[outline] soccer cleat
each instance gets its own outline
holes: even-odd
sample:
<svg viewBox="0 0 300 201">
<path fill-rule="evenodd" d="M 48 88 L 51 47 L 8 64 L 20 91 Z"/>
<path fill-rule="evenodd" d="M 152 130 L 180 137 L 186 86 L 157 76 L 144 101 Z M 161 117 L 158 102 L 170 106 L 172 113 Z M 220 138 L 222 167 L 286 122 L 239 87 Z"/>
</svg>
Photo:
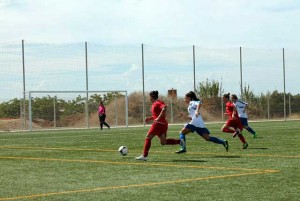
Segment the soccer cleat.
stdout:
<svg viewBox="0 0 300 201">
<path fill-rule="evenodd" d="M 257 138 L 257 134 L 253 134 L 253 137 L 251 138 Z"/>
<path fill-rule="evenodd" d="M 247 141 L 246 143 L 243 144 L 243 149 L 247 149 L 248 145 Z"/>
<path fill-rule="evenodd" d="M 224 144 L 223 145 L 225 148 L 228 153 L 229 148 L 229 145 L 227 140 L 224 140 Z"/>
<path fill-rule="evenodd" d="M 147 161 L 147 157 L 144 157 L 142 154 L 141 156 L 134 158 L 137 160 Z"/>
<path fill-rule="evenodd" d="M 181 149 L 175 152 L 175 153 L 179 154 L 184 153 L 186 153 L 186 149 Z"/>
</svg>

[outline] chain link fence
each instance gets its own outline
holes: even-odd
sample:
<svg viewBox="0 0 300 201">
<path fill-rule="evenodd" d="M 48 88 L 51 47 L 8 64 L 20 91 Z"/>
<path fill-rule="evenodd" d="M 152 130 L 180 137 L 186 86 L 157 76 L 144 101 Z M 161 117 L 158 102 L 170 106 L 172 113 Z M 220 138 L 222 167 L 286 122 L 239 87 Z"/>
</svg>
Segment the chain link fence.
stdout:
<svg viewBox="0 0 300 201">
<path fill-rule="evenodd" d="M 220 85 L 218 97 L 200 97 L 204 99 L 203 115 L 206 122 L 223 121 L 221 95 L 225 93 L 237 94 L 241 99 L 249 103 L 249 120 L 287 120 L 300 119 L 300 96 L 299 91 L 300 81 L 299 77 L 300 51 L 287 49 L 257 49 L 247 48 L 211 49 L 194 46 L 186 47 L 164 47 L 144 45 L 120 46 L 106 46 L 95 43 L 45 44 L 20 41 L 14 42 L 0 43 L 0 85 L 1 89 L 0 102 L 0 130 L 28 130 L 30 126 L 28 96 L 28 91 L 109 91 L 124 90 L 128 91 L 128 125 L 144 125 L 143 118 L 149 114 L 150 104 L 148 97 L 148 93 L 153 90 L 159 90 L 161 98 L 169 105 L 168 118 L 170 123 L 183 123 L 180 113 L 187 111 L 183 100 L 184 94 L 190 91 L 197 91 L 199 84 L 207 81 L 217 81 Z M 84 118 L 73 119 L 65 116 L 72 121 L 78 121 L 73 124 L 56 121 L 45 123 L 45 119 L 33 119 L 37 129 L 54 128 L 85 128 L 90 127 L 91 123 L 86 123 Z M 107 120 L 114 126 L 126 126 L 125 119 L 117 113 L 124 114 L 122 102 L 117 100 L 109 100 Z M 177 92 L 176 97 L 168 97 L 168 92 L 171 88 Z M 83 106 L 83 115 L 87 112 L 85 108 L 94 107 L 88 102 Z M 54 111 L 52 106 L 43 105 L 50 113 Z M 76 94 L 70 101 L 76 100 L 80 94 Z M 94 119 L 92 126 L 97 127 L 97 123 Z M 49 95 L 45 95 L 45 100 L 49 99 Z M 95 115 L 90 111 L 88 115 Z M 103 99 L 106 94 L 102 94 Z"/>
</svg>

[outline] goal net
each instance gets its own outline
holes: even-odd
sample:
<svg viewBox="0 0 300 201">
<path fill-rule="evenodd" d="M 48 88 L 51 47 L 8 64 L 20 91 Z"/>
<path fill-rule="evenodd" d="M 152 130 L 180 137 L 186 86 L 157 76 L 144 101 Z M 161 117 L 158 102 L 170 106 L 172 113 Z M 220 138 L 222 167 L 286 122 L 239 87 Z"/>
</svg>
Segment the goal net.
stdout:
<svg viewBox="0 0 300 201">
<path fill-rule="evenodd" d="M 98 113 L 99 102 L 103 101 L 106 111 L 106 122 L 112 127 L 124 126 L 128 127 L 128 102 L 127 91 L 28 91 L 29 100 L 28 104 L 29 126 L 28 130 L 58 129 L 96 128 L 100 128 Z"/>
</svg>

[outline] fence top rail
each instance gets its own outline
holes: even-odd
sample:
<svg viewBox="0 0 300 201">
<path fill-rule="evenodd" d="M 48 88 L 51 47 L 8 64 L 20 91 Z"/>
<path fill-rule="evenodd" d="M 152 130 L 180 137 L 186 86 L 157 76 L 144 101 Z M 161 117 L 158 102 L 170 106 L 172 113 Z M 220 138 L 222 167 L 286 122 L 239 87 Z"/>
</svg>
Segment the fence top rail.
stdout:
<svg viewBox="0 0 300 201">
<path fill-rule="evenodd" d="M 28 91 L 29 94 L 34 93 L 67 93 L 65 92 L 72 93 L 91 93 L 106 92 L 104 93 L 109 92 L 122 92 L 127 93 L 127 90 L 109 90 L 101 91 L 103 90 L 93 91 L 89 91 L 91 90 L 85 91 L 71 91 L 67 90 L 69 91 Z"/>
</svg>

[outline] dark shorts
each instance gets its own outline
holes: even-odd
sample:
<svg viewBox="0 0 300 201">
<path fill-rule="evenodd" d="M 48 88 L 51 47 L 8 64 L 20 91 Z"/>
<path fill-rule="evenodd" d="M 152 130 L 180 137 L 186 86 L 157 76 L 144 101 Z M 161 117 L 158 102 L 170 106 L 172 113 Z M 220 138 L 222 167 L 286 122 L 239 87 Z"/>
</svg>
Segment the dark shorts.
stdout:
<svg viewBox="0 0 300 201">
<path fill-rule="evenodd" d="M 204 134 L 210 134 L 210 132 L 207 128 L 203 128 L 197 127 L 193 125 L 189 124 L 186 124 L 185 127 L 186 128 L 190 130 L 194 133 L 195 131 L 198 135 L 202 136 Z"/>
<path fill-rule="evenodd" d="M 240 118 L 241 122 L 243 126 L 248 126 L 248 119 L 246 118 Z"/>
<path fill-rule="evenodd" d="M 99 115 L 99 121 L 101 122 L 105 122 L 106 116 L 106 114 L 101 114 L 103 115 Z"/>
</svg>

